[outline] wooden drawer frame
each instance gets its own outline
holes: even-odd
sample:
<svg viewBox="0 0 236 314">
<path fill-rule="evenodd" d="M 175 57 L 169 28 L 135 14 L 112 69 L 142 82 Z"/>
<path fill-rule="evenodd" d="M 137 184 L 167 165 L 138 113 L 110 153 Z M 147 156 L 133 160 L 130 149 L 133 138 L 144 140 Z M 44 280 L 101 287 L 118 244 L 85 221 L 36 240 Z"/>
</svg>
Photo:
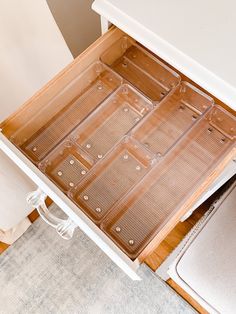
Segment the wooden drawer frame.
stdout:
<svg viewBox="0 0 236 314">
<path fill-rule="evenodd" d="M 7 139 L 23 124 L 27 122 L 27 116 L 26 112 L 30 111 L 31 115 L 39 112 L 44 104 L 48 103 L 49 100 L 56 95 L 70 82 L 93 62 L 99 59 L 100 55 L 113 43 L 125 34 L 117 28 L 113 27 L 87 49 L 28 101 L 16 112 L 3 122 L 0 127 L 4 130 L 4 134 L 0 132 L 0 148 L 54 201 L 102 250 L 128 275 L 134 280 L 140 280 L 140 277 L 135 273 L 138 267 L 144 260 L 160 243 L 179 221 L 182 217 L 196 201 L 208 188 L 215 180 L 231 160 L 236 157 L 236 148 L 234 147 L 231 151 L 214 170 L 204 183 L 201 185 L 182 207 L 169 221 L 149 244 L 145 248 L 135 261 L 130 260 L 87 216 L 64 194 L 35 166 Z"/>
</svg>

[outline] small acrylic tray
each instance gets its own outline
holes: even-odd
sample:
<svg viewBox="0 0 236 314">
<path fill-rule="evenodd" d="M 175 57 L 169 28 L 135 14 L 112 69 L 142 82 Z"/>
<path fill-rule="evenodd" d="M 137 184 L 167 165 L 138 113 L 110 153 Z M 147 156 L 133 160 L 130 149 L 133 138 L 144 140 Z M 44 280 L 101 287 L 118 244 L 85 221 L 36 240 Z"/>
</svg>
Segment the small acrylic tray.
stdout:
<svg viewBox="0 0 236 314">
<path fill-rule="evenodd" d="M 141 143 L 148 149 L 159 156 L 159 157 L 165 155 L 168 150 L 174 145 L 193 124 L 197 122 L 199 117 L 203 115 L 212 105 L 214 103 L 213 99 L 192 85 L 186 82 L 182 82 L 175 90 L 172 94 L 167 97 L 161 102 L 160 106 L 153 111 L 136 127 L 132 131 L 132 136 Z"/>
<path fill-rule="evenodd" d="M 109 95 L 121 84 L 122 79 L 114 72 L 100 62 L 97 62 L 93 64 L 74 80 L 56 97 L 49 102 L 47 106 L 34 117 L 29 117 L 29 122 L 21 128 L 11 137 L 11 141 L 21 149 L 33 162 L 37 164 L 64 138 L 92 111 Z"/>
<path fill-rule="evenodd" d="M 102 223 L 101 227 L 111 238 L 130 258 L 135 259 L 146 246 L 166 223 L 174 213 L 176 213 L 197 188 L 210 174 L 212 169 L 235 147 L 236 129 L 236 120 L 233 116 L 221 109 L 216 107 L 211 109 L 204 118 L 199 121 L 186 135 L 173 150 L 157 163 L 139 184 L 122 200 L 117 205 L 112 208 L 110 213 Z M 230 134 L 228 134 L 228 126 L 230 126 Z M 220 131 L 224 129 L 224 134 Z"/>
<path fill-rule="evenodd" d="M 80 180 L 86 175 L 89 169 L 93 166 L 93 162 L 89 156 L 81 149 L 76 145 L 66 139 L 42 161 L 39 165 L 39 169 L 42 171 L 65 193 L 72 188 L 77 185 Z"/>
<path fill-rule="evenodd" d="M 95 111 L 82 123 L 75 130 L 70 137 L 96 160 L 100 159 L 128 132 L 152 109 L 152 104 L 141 94 L 127 84 L 124 84 L 116 91 Z"/>
<path fill-rule="evenodd" d="M 99 162 L 80 183 L 77 187 L 69 192 L 70 197 L 95 223 L 99 224 L 103 218 L 110 210 L 112 206 L 130 190 L 133 186 L 139 182 L 151 167 L 153 160 L 153 155 L 149 153 L 141 146 L 127 137 L 125 137 L 106 157 L 106 158 Z"/>
<path fill-rule="evenodd" d="M 141 47 L 132 39 L 126 36 L 124 36 L 114 44 L 106 51 L 101 56 L 101 61 L 109 66 L 137 88 L 151 100 L 157 102 L 164 98 L 164 96 L 180 82 L 180 76 L 151 54 Z"/>
</svg>

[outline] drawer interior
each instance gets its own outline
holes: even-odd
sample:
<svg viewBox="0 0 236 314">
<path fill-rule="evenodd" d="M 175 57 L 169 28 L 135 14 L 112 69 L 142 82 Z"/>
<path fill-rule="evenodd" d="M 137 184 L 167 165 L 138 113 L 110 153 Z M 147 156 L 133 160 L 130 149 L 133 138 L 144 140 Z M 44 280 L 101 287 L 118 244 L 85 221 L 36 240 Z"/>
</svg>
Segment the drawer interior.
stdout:
<svg viewBox="0 0 236 314">
<path fill-rule="evenodd" d="M 153 110 L 132 132 L 132 136 L 141 143 L 148 149 L 154 153 L 159 157 L 165 155 L 182 135 L 197 122 L 198 119 L 210 108 L 213 103 L 212 98 L 202 93 L 202 92 L 186 82 L 182 82 L 171 95 L 165 98 L 158 107 Z"/>
<path fill-rule="evenodd" d="M 138 183 L 151 168 L 154 156 L 148 153 L 145 148 L 139 145 L 128 137 L 122 140 L 108 155 L 105 159 L 96 165 L 93 170 L 91 170 L 89 174 L 75 189 L 70 191 L 70 196 L 81 209 L 92 218 L 95 223 L 99 224 L 105 216 L 111 209 L 115 203 L 121 199 L 128 191 Z"/>
<path fill-rule="evenodd" d="M 191 84 L 181 81 L 181 77 L 157 58 L 149 53 L 135 41 L 117 29 L 113 28 L 79 57 L 64 71 L 36 95 L 16 113 L 1 125 L 3 134 L 52 181 L 126 254 L 132 259 L 136 259 L 191 194 L 235 146 L 236 128 L 236 120 L 234 116 L 215 104 L 212 98 Z"/>
<path fill-rule="evenodd" d="M 36 164 L 43 160 L 46 155 L 68 134 L 91 112 L 109 95 L 121 84 L 121 78 L 103 64 L 99 62 L 95 62 L 85 71 L 66 86 L 55 98 L 51 99 L 45 107 L 40 110 L 38 114 L 28 117 L 29 121 L 17 130 L 11 137 L 11 141 L 16 145 Z"/>
<path fill-rule="evenodd" d="M 152 108 L 152 104 L 140 94 L 127 84 L 124 84 L 116 91 L 92 114 L 73 132 L 72 137 L 76 142 L 79 145 L 96 160 L 101 159 L 112 147 L 140 121 Z"/>
<path fill-rule="evenodd" d="M 155 102 L 159 102 L 161 100 L 171 91 L 173 87 L 177 86 L 180 80 L 179 75 L 166 66 L 159 60 L 149 53 L 128 36 L 124 36 L 108 48 L 101 56 L 101 60 L 142 92 L 150 99 Z"/>
<path fill-rule="evenodd" d="M 62 143 L 47 156 L 39 165 L 39 169 L 43 172 L 59 187 L 66 193 L 77 184 L 92 167 L 94 163 L 93 159 L 84 152 L 80 147 L 76 145 L 72 142 L 67 139 L 65 139 Z"/>
<path fill-rule="evenodd" d="M 144 180 L 137 185 L 118 205 L 111 210 L 111 213 L 102 224 L 102 229 L 109 234 L 124 251 L 131 257 L 137 256 L 168 219 L 180 208 L 184 201 L 188 198 L 199 183 L 209 171 L 228 150 L 233 145 L 229 135 L 224 135 L 219 130 L 218 125 L 212 126 L 212 117 L 216 115 L 222 116 L 222 110 L 218 108 L 213 108 L 204 119 L 198 123 L 168 155 L 160 160 L 158 164 L 145 176 Z M 231 124 L 231 117 L 225 112 L 224 121 Z"/>
</svg>

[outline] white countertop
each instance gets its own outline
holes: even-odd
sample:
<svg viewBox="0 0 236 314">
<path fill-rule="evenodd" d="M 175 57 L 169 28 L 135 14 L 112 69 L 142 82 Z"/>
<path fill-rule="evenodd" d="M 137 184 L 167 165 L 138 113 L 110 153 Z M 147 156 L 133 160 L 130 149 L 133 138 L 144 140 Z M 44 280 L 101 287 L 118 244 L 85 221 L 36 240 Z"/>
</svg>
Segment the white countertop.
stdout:
<svg viewBox="0 0 236 314">
<path fill-rule="evenodd" d="M 182 0 L 176 1 L 172 0 L 96 0 L 93 4 L 93 9 L 108 20 L 154 52 L 198 84 L 224 102 L 233 109 L 236 110 L 236 0 L 227 0 L 223 1 L 217 0 Z"/>
</svg>

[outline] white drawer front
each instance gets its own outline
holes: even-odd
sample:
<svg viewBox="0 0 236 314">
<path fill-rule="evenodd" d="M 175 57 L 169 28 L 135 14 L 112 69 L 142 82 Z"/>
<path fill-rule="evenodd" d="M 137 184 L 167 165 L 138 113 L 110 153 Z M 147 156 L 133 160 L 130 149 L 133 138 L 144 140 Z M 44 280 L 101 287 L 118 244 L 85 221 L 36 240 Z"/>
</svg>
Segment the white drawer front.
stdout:
<svg viewBox="0 0 236 314">
<path fill-rule="evenodd" d="M 77 206 L 48 179 L 42 174 L 40 170 L 36 167 L 13 145 L 4 135 L 0 133 L 0 149 L 5 152 L 8 157 L 17 164 L 20 169 L 34 181 L 36 185 L 46 193 L 73 221 L 77 224 L 79 228 L 103 250 L 132 280 L 138 280 L 142 279 L 135 273 L 139 265 L 137 261 L 132 261 L 120 250 L 116 246 L 94 223 L 79 210 Z"/>
</svg>

